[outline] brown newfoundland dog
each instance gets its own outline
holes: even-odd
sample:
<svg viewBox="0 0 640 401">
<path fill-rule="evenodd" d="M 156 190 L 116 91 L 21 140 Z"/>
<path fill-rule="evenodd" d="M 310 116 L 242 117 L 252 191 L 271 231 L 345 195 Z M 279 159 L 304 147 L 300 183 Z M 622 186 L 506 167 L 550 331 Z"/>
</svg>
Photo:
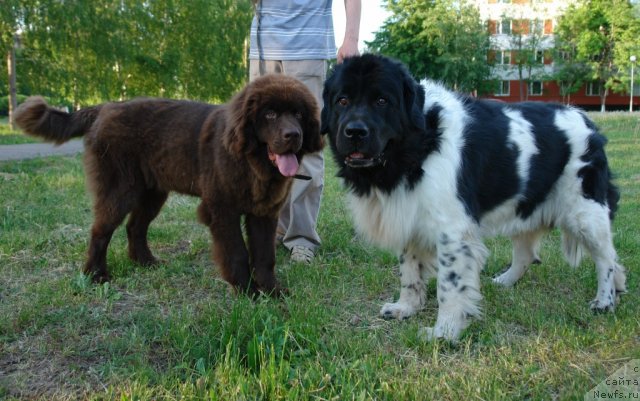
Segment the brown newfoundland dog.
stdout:
<svg viewBox="0 0 640 401">
<path fill-rule="evenodd" d="M 84 158 L 88 187 L 94 196 L 94 219 L 85 271 L 96 283 L 110 280 L 105 254 L 112 235 L 128 214 L 127 229 L 129 258 L 143 266 L 157 263 L 148 246 L 147 233 L 151 221 L 156 217 L 171 191 L 200 197 L 199 220 L 208 226 L 213 238 L 213 257 L 224 278 L 237 289 L 254 295 L 261 291 L 277 296 L 281 290 L 275 278 L 275 236 L 278 213 L 288 194 L 300 160 L 304 154 L 321 150 L 323 145 L 319 129 L 319 111 L 314 96 L 299 80 L 282 75 L 269 75 L 251 82 L 225 105 L 212 105 L 196 102 L 161 99 L 139 99 L 118 103 L 107 103 L 70 113 L 63 112 L 51 107 L 40 97 L 30 98 L 16 110 L 16 123 L 25 133 L 60 144 L 74 137 L 84 136 L 85 150 Z M 248 249 L 244 241 L 241 220 L 244 214 Z"/>
</svg>

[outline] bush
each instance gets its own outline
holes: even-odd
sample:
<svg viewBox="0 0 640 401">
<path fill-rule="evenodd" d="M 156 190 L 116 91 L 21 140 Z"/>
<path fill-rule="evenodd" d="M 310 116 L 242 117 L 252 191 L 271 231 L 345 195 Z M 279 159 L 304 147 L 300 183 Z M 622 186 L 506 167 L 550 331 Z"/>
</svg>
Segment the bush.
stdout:
<svg viewBox="0 0 640 401">
<path fill-rule="evenodd" d="M 9 106 L 9 97 L 8 95 L 6 96 L 1 96 L 0 99 L 0 116 L 8 116 Z M 17 96 L 18 104 L 22 103 L 29 96 L 18 94 Z"/>
</svg>

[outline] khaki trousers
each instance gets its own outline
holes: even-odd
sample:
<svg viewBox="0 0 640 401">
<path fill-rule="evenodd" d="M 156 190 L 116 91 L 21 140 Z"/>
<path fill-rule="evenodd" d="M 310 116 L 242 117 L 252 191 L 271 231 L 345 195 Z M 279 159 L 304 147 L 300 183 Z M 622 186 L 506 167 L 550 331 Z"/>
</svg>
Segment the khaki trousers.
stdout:
<svg viewBox="0 0 640 401">
<path fill-rule="evenodd" d="M 311 249 L 315 252 L 321 243 L 317 230 L 317 222 L 324 183 L 324 160 L 322 151 L 305 155 L 300 165 L 299 173 L 313 177 L 310 181 L 294 179 L 290 196 L 288 200 L 281 211 L 278 223 L 278 236 L 282 236 L 282 244 L 289 249 L 296 245 L 304 246 Z M 326 60 L 297 60 L 291 61 L 265 60 L 261 61 L 251 59 L 250 64 L 250 74 L 249 78 L 251 81 L 263 74 L 272 73 L 280 73 L 295 77 L 304 83 L 315 96 L 321 108 L 323 87 L 326 76 L 327 64 Z M 260 67 L 262 62 L 262 72 Z"/>
</svg>

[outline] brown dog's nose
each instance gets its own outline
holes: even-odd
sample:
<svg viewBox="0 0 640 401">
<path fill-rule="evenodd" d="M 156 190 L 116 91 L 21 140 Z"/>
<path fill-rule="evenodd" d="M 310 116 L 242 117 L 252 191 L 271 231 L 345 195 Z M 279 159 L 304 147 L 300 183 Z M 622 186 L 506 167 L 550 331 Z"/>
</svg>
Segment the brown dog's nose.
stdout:
<svg viewBox="0 0 640 401">
<path fill-rule="evenodd" d="M 301 135 L 300 131 L 296 130 L 288 130 L 290 131 L 286 131 L 283 135 L 285 139 L 289 141 L 294 140 L 298 140 Z"/>
</svg>

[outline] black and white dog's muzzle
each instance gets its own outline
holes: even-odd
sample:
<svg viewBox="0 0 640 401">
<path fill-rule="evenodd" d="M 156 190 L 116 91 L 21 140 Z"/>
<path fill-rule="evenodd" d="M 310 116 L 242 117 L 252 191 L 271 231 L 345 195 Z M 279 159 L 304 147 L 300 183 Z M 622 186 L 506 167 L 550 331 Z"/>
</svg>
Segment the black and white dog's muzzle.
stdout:
<svg viewBox="0 0 640 401">
<path fill-rule="evenodd" d="M 386 165 L 386 160 L 383 153 L 377 155 L 373 157 L 366 157 L 361 153 L 355 152 L 345 158 L 344 163 L 348 166 L 352 168 L 368 168 Z"/>
</svg>

